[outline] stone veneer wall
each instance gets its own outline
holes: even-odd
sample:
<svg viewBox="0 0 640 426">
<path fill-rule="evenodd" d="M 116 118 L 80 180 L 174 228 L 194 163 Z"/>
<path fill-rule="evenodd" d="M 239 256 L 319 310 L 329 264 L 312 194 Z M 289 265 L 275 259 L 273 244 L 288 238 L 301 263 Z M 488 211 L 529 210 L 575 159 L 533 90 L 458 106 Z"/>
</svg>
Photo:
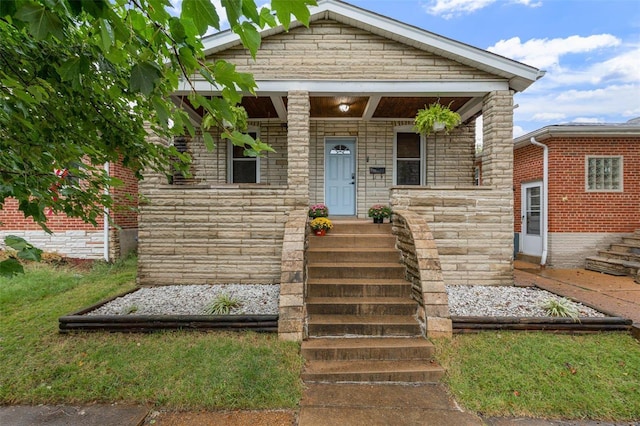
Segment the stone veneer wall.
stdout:
<svg viewBox="0 0 640 426">
<path fill-rule="evenodd" d="M 281 266 L 278 332 L 282 340 L 301 341 L 304 336 L 304 324 L 306 313 L 304 304 L 306 279 L 306 261 L 305 254 L 308 244 L 309 229 L 307 225 L 307 209 L 297 209 L 291 213 L 285 227 Z"/>
<path fill-rule="evenodd" d="M 325 140 L 329 138 L 345 137 L 356 139 L 357 197 L 357 211 L 359 217 L 367 217 L 367 210 L 371 205 L 380 203 L 387 204 L 389 200 L 389 189 L 392 185 L 395 167 L 394 158 L 395 130 L 400 127 L 412 128 L 411 122 L 321 121 L 312 121 L 310 132 L 309 197 L 312 204 L 324 202 Z M 440 185 L 469 185 L 473 184 L 474 162 L 474 126 L 461 126 L 448 135 L 429 136 L 425 142 L 426 154 L 425 168 L 428 182 L 435 180 Z M 369 167 L 386 167 L 386 175 L 373 175 L 369 173 Z"/>
<path fill-rule="evenodd" d="M 391 191 L 391 203 L 394 211 L 410 211 L 420 216 L 430 226 L 438 251 L 445 284 L 484 285 L 513 285 L 513 252 L 512 213 L 513 203 L 511 190 L 499 190 L 483 187 L 418 188 L 404 187 L 393 187 Z"/>
<path fill-rule="evenodd" d="M 621 242 L 622 237 L 631 235 L 631 233 L 587 233 L 565 232 L 551 232 L 548 234 L 549 242 L 547 265 L 554 268 L 584 268 L 586 258 L 592 256 L 598 256 L 598 250 L 604 250 L 608 249 L 610 244 Z"/>
<path fill-rule="evenodd" d="M 49 234 L 42 230 L 5 230 L 0 231 L 0 249 L 4 248 L 4 238 L 8 235 L 14 235 L 25 239 L 35 246 L 49 252 L 54 252 L 66 257 L 82 259 L 93 259 L 95 260 L 104 259 L 104 232 L 99 226 L 93 230 L 60 230 Z M 114 229 L 110 233 L 112 243 L 114 240 Z"/>
<path fill-rule="evenodd" d="M 452 338 L 452 325 L 448 305 L 448 298 L 442 274 L 438 251 L 433 237 L 427 224 L 418 214 L 407 211 L 394 210 L 393 219 L 393 232 L 397 237 L 397 248 L 402 252 L 402 261 L 406 268 L 406 279 L 412 283 L 412 296 L 421 306 L 420 318 L 424 323 L 427 337 L 435 338 L 442 337 Z"/>
</svg>

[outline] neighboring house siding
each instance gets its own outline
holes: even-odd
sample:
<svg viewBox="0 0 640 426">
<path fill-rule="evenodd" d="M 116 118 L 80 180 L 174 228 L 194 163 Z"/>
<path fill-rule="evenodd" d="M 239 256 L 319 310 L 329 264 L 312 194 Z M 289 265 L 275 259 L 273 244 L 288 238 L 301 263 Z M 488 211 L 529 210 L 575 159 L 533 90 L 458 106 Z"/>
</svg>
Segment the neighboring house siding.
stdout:
<svg viewBox="0 0 640 426">
<path fill-rule="evenodd" d="M 70 218 L 64 215 L 48 215 L 46 224 L 53 234 L 48 234 L 37 224 L 29 218 L 25 218 L 22 212 L 18 210 L 18 202 L 13 199 L 7 199 L 0 213 L 0 241 L 7 235 L 16 235 L 24 238 L 36 246 L 48 252 L 55 252 L 67 257 L 86 259 L 104 259 L 104 233 L 102 216 L 96 217 L 97 227 L 76 218 Z M 135 209 L 137 205 L 137 180 L 132 172 L 119 165 L 111 164 L 110 169 L 110 174 L 123 181 L 123 186 L 112 190 L 114 202 L 117 207 L 111 212 L 115 226 L 110 227 L 109 244 L 109 258 L 113 260 L 136 248 L 137 242 L 137 213 Z"/>
<path fill-rule="evenodd" d="M 585 258 L 596 254 L 621 238 L 625 234 L 640 228 L 640 139 L 631 137 L 586 137 L 553 137 L 542 142 L 549 147 L 549 200 L 548 223 L 549 235 L 547 264 L 552 267 L 563 268 L 583 267 Z M 543 179 L 543 148 L 527 145 L 514 151 L 514 185 L 515 198 L 514 221 L 514 231 L 518 234 L 521 230 L 521 184 Z M 602 157 L 623 156 L 623 191 L 593 192 L 585 190 L 585 161 L 588 156 Z"/>
<path fill-rule="evenodd" d="M 407 80 L 437 80 L 450 78 L 461 79 L 495 79 L 495 76 L 442 57 L 437 56 L 356 28 L 332 21 L 312 22 L 311 28 L 299 27 L 287 32 L 264 38 L 255 62 L 245 49 L 239 46 L 216 54 L 215 57 L 228 60 L 237 65 L 237 71 L 253 73 L 256 79 L 337 79 L 396 80 L 400 74 Z"/>
</svg>

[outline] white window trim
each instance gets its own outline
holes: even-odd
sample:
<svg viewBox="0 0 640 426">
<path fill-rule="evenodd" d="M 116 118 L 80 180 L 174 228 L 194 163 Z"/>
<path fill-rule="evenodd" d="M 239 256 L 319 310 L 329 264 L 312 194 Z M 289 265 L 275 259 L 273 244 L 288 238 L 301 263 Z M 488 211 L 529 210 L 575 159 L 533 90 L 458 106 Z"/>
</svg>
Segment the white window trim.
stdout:
<svg viewBox="0 0 640 426">
<path fill-rule="evenodd" d="M 584 181 L 585 192 L 594 193 L 617 193 L 624 192 L 624 156 L 620 155 L 586 155 L 585 158 Z M 620 188 L 616 189 L 589 189 L 589 160 L 594 158 L 596 159 L 605 158 L 618 158 L 620 163 L 619 172 Z"/>
<path fill-rule="evenodd" d="M 233 145 L 231 141 L 227 141 L 227 183 L 233 183 L 233 161 L 254 161 L 256 162 L 256 183 L 260 183 L 261 181 L 260 167 L 261 163 L 261 158 L 259 157 L 254 158 L 248 157 L 241 159 L 237 158 L 234 160 L 233 155 Z M 256 138 L 260 138 L 260 128 L 257 126 L 249 126 L 246 133 L 256 133 Z"/>
<path fill-rule="evenodd" d="M 394 186 L 397 185 L 397 137 L 398 133 L 417 133 L 412 125 L 406 125 L 402 126 L 398 126 L 394 127 L 393 156 L 393 178 L 392 182 Z M 420 134 L 420 185 L 410 185 L 413 186 L 426 186 L 426 140 L 424 135 Z"/>
</svg>

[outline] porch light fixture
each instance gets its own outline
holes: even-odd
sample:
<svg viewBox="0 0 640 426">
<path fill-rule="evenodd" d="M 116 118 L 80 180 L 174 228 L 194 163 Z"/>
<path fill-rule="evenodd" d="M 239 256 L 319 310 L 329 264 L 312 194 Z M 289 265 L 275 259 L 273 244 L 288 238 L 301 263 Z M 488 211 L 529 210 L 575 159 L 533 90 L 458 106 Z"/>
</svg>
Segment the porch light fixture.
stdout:
<svg viewBox="0 0 640 426">
<path fill-rule="evenodd" d="M 338 107 L 341 112 L 345 113 L 349 111 L 350 107 L 348 104 L 341 103 Z"/>
</svg>

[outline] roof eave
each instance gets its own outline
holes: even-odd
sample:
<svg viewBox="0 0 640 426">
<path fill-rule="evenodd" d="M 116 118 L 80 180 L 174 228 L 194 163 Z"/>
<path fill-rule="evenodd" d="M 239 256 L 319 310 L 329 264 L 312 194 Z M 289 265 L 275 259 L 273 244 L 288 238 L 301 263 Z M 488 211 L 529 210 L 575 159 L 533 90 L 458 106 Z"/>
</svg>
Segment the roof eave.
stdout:
<svg viewBox="0 0 640 426">
<path fill-rule="evenodd" d="M 640 137 L 640 126 L 635 125 L 615 124 L 591 125 L 574 125 L 557 125 L 547 126 L 514 139 L 514 149 L 521 148 L 530 144 L 532 136 L 539 142 L 543 142 L 546 140 L 557 137 L 587 137 L 591 136 L 598 137 L 624 137 L 635 136 Z"/>
</svg>

